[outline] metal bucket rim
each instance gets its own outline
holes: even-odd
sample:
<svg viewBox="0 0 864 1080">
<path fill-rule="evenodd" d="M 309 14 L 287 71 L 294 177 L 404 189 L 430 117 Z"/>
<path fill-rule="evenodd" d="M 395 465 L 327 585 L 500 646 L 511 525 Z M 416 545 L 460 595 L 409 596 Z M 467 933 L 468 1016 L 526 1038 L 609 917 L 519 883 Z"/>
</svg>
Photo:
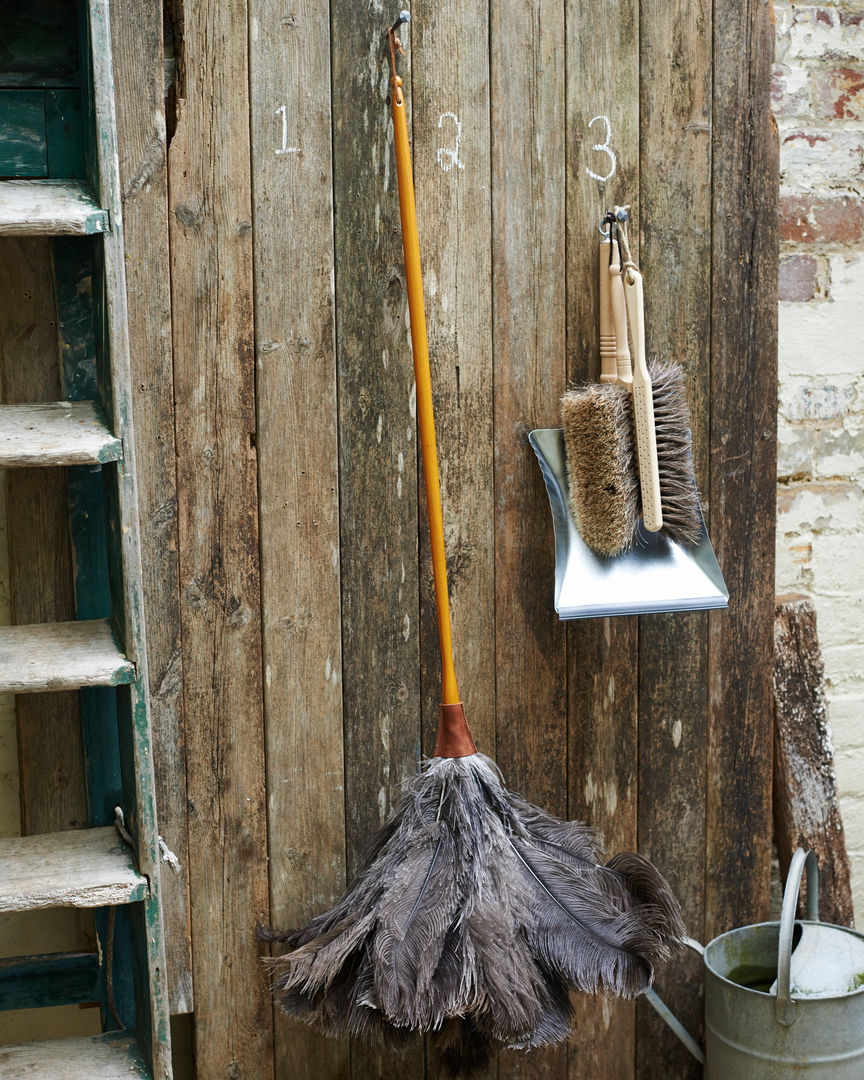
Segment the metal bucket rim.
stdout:
<svg viewBox="0 0 864 1080">
<path fill-rule="evenodd" d="M 776 994 L 757 990 L 734 982 L 722 974 L 708 963 L 708 953 L 712 946 L 722 939 L 747 930 L 776 927 L 779 936 L 780 921 L 769 921 L 732 928 L 716 936 L 705 945 L 703 955 L 703 966 L 716 978 L 737 990 L 763 997 L 776 998 Z M 810 1003 L 844 1000 L 864 995 L 864 984 L 853 990 L 830 995 L 791 997 L 795 1002 Z M 864 941 L 864 934 L 852 928 L 824 922 L 820 920 L 796 919 L 795 925 L 818 925 L 847 933 Z"/>
</svg>

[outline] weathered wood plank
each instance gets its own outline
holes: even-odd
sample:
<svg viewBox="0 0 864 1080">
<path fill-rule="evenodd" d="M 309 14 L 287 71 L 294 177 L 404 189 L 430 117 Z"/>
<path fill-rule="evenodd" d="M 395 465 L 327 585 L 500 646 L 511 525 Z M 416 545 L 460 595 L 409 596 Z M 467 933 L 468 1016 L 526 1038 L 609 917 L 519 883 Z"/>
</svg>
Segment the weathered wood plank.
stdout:
<svg viewBox="0 0 864 1080">
<path fill-rule="evenodd" d="M 98 907 L 130 903 L 143 898 L 147 891 L 147 879 L 135 868 L 133 854 L 112 825 L 101 828 L 41 834 L 36 836 L 0 839 L 0 912 L 23 911 L 55 906 Z"/>
<path fill-rule="evenodd" d="M 93 403 L 83 402 L 57 402 L 0 406 L 0 467 L 16 467 L 84 464 L 96 464 L 121 459 L 123 443 L 108 430 L 104 420 Z"/>
<path fill-rule="evenodd" d="M 56 1039 L 44 1042 L 0 1046 L 0 1066 L 4 1080 L 31 1080 L 32 1076 L 44 1080 L 144 1080 L 150 1074 L 133 1037 L 114 1034 L 106 1036 Z"/>
<path fill-rule="evenodd" d="M 349 875 L 356 871 L 369 837 L 388 816 L 399 795 L 402 781 L 416 769 L 421 748 L 419 654 L 417 458 L 414 385 L 390 107 L 389 66 L 386 32 L 395 14 L 378 1 L 361 11 L 353 0 L 335 0 L 331 6 L 333 151 L 337 300 L 336 313 L 340 415 L 340 529 L 345 753 L 346 833 Z M 422 1046 L 403 1057 L 351 1044 L 351 1076 L 359 1078 L 388 1075 L 423 1076 Z M 405 87 L 410 87 L 411 50 L 398 62 Z"/>
<path fill-rule="evenodd" d="M 146 629 L 154 766 L 160 835 L 177 862 L 163 863 L 162 892 L 170 1013 L 190 1012 L 193 1007 L 189 913 L 188 848 L 186 821 L 186 768 L 182 697 L 182 675 L 174 421 L 174 379 L 172 355 L 162 32 L 163 10 L 159 1 L 115 0 L 111 5 L 120 180 L 123 200 L 129 344 L 136 450 L 142 559 L 142 589 Z"/>
<path fill-rule="evenodd" d="M 113 686 L 130 682 L 134 677 L 134 665 L 123 655 L 108 619 L 0 627 L 0 692 L 29 693 L 60 690 L 92 686 Z"/>
<path fill-rule="evenodd" d="M 693 455 L 702 490 L 707 491 L 710 407 L 711 113 L 711 0 L 672 3 L 642 0 L 640 10 L 640 197 L 636 224 L 640 233 L 640 263 L 645 283 L 648 352 L 685 365 L 692 414 Z M 639 641 L 639 848 L 666 875 L 681 902 L 686 923 L 693 936 L 702 938 L 704 915 L 707 688 L 707 617 L 698 613 L 640 618 Z M 659 1075 L 696 1080 L 702 1070 L 650 1007 L 637 1007 L 636 1075 L 645 1079 Z M 702 964 L 688 951 L 658 974 L 658 987 L 664 999 L 697 1038 L 702 1022 Z"/>
<path fill-rule="evenodd" d="M 75 181 L 35 180 L 10 180 L 0 180 L 0 235 L 35 236 L 86 235 L 107 231 L 108 226 L 108 213 L 102 210 L 86 186 Z"/>
<path fill-rule="evenodd" d="M 277 926 L 302 926 L 337 900 L 345 888 L 345 821 L 343 795 L 342 672 L 340 609 L 338 464 L 330 111 L 330 24 L 328 7 L 303 0 L 287 19 L 284 6 L 274 0 L 250 0 L 250 38 L 255 296 L 259 481 L 271 899 L 272 919 Z M 276 1012 L 276 1074 L 314 1080 L 348 1075 L 348 1042 L 328 1039 Z M 284 152 L 283 134 L 297 152 Z"/>
<path fill-rule="evenodd" d="M 100 973 L 99 956 L 97 952 L 63 952 L 22 956 L 0 959 L 0 1011 L 15 1009 L 52 1007 L 67 1004 L 82 1004 L 100 1001 L 99 979 Z"/>
<path fill-rule="evenodd" d="M 10 558 L 10 596 L 13 621 L 26 625 L 67 621 L 75 616 L 65 473 L 57 470 L 17 470 L 6 475 Z M 7 239 L 0 244 L 0 340 L 2 344 L 3 398 L 6 403 L 49 401 L 60 396 L 58 333 L 50 241 Z M 23 833 L 37 833 L 83 826 L 88 821 L 80 713 L 77 694 L 64 692 L 48 696 L 20 696 L 16 702 L 19 759 L 21 763 L 20 790 Z"/>
<path fill-rule="evenodd" d="M 604 211 L 617 203 L 639 204 L 639 6 L 637 0 L 627 0 L 611 5 L 593 2 L 567 4 L 567 357 L 567 381 L 580 384 L 599 379 L 597 252 L 599 222 Z M 569 814 L 597 826 L 609 851 L 636 848 L 637 777 L 637 678 L 638 622 L 634 618 L 575 621 L 567 625 L 569 733 Z M 569 1051 L 569 1076 L 574 1079 L 592 1076 L 633 1077 L 635 1048 L 634 1007 L 630 1003 L 579 995 L 575 997 L 575 1035 Z"/>
<path fill-rule="evenodd" d="M 490 68 L 493 289 L 494 399 L 496 704 L 497 759 L 508 785 L 556 815 L 567 815 L 567 708 L 565 634 L 552 609 L 553 547 L 547 495 L 526 435 L 534 427 L 556 425 L 559 398 L 565 387 L 565 292 L 561 285 L 565 268 L 565 51 L 560 37 L 565 18 L 563 0 L 490 4 Z M 499 1064 L 500 1080 L 559 1075 L 566 1069 L 566 1047 L 523 1054 L 503 1052 Z"/>
<path fill-rule="evenodd" d="M 5 90 L 0 90 L 0 176 L 39 178 L 48 176 L 44 92 L 40 90 Z"/>
<path fill-rule="evenodd" d="M 815 609 L 810 598 L 801 594 L 776 597 L 774 632 L 774 832 L 780 861 L 781 877 L 785 880 L 791 858 L 798 846 L 816 853 L 819 864 L 819 916 L 822 921 L 849 926 L 853 925 L 853 908 L 845 836 L 838 802 L 822 659 L 818 640 Z M 799 907 L 803 910 L 805 886 Z"/>
<path fill-rule="evenodd" d="M 410 35 L 413 55 L 411 93 L 414 119 L 413 162 L 442 493 L 456 675 L 470 725 L 479 749 L 495 755 L 494 513 L 492 479 L 492 339 L 488 4 L 457 0 L 413 5 Z M 421 493 L 420 530 L 421 570 L 421 681 L 423 708 L 423 747 L 428 754 L 434 745 L 441 691 L 441 667 L 425 504 Z M 430 1040 L 426 1056 L 426 1076 L 432 1078 L 447 1075 Z M 481 1076 L 497 1077 L 495 1059 Z"/>
<path fill-rule="evenodd" d="M 729 611 L 709 615 L 709 719 L 706 869 L 706 936 L 767 917 L 770 870 L 773 609 L 776 480 L 777 252 L 775 221 L 778 186 L 777 140 L 770 113 L 769 94 L 774 37 L 770 5 L 733 0 L 714 8 L 712 148 L 713 152 L 710 509 L 712 537 L 730 593 Z"/>
<path fill-rule="evenodd" d="M 256 474 L 251 221 L 247 59 L 247 10 L 244 0 L 216 5 L 184 5 L 177 31 L 183 43 L 177 125 L 168 155 L 171 235 L 172 316 L 178 453 L 179 553 L 187 760 L 189 852 L 197 1070 L 204 1076 L 272 1077 L 272 1009 L 252 930 L 256 922 L 269 920 Z"/>
</svg>

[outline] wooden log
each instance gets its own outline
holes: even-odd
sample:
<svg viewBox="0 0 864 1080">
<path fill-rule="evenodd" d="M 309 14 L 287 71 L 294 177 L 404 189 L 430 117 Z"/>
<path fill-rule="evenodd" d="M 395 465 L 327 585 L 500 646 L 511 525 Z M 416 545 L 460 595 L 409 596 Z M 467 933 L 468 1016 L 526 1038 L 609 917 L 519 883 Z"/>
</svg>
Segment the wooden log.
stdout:
<svg viewBox="0 0 864 1080">
<path fill-rule="evenodd" d="M 709 503 L 712 538 L 730 593 L 729 611 L 709 615 L 708 702 L 708 772 L 705 937 L 767 918 L 770 880 L 773 605 L 776 482 L 777 280 L 777 241 L 774 223 L 778 194 L 777 140 L 770 113 L 769 94 L 774 37 L 770 5 L 734 1 L 714 6 L 712 158 L 711 418 Z"/>
<path fill-rule="evenodd" d="M 188 849 L 186 823 L 186 766 L 182 700 L 182 667 L 177 526 L 172 341 L 162 27 L 162 5 L 154 1 L 113 0 L 111 7 L 119 163 L 123 203 L 129 341 L 142 553 L 142 583 L 147 646 L 154 767 L 160 835 L 173 858 L 164 863 L 161 884 L 170 1013 L 191 1012 L 193 1005 L 189 911 Z"/>
<path fill-rule="evenodd" d="M 567 813 L 567 735 L 566 636 L 552 608 L 553 547 L 547 494 L 526 436 L 532 428 L 556 425 L 559 398 L 565 387 L 565 215 L 564 53 L 560 37 L 564 21 L 564 0 L 490 4 L 490 64 L 493 287 L 495 542 L 495 618 L 497 758 L 507 785 L 561 818 Z M 500 1054 L 499 1077 L 531 1079 L 564 1074 L 567 1059 L 566 1046 L 523 1053 L 510 1051 Z"/>
<path fill-rule="evenodd" d="M 639 194 L 639 4 L 632 0 L 611 6 L 592 0 L 588 3 L 567 3 L 567 311 L 567 383 L 584 384 L 599 379 L 597 247 L 601 214 L 617 203 L 630 203 L 637 210 Z M 573 621 L 567 625 L 567 678 L 569 709 L 569 814 L 598 828 L 609 851 L 635 850 L 637 826 L 637 768 L 638 620 L 630 618 Z M 633 1077 L 635 1050 L 635 1011 L 632 1003 L 578 994 L 574 999 L 576 1015 L 567 1071 L 572 1080 L 588 1076 Z M 638 251 L 638 232 L 629 230 Z"/>
<path fill-rule="evenodd" d="M 791 594 L 776 597 L 774 632 L 774 833 L 780 861 L 781 877 L 785 880 L 792 855 L 798 847 L 815 852 L 819 863 L 819 917 L 823 922 L 853 926 L 853 908 L 845 837 L 838 801 L 822 659 L 818 640 L 815 609 L 809 596 Z M 799 910 L 803 916 L 807 884 L 803 884 L 799 900 Z"/>
<path fill-rule="evenodd" d="M 187 761 L 189 857 L 197 1071 L 204 1076 L 273 1077 L 272 1014 L 269 991 L 254 939 L 254 924 L 269 920 L 255 429 L 251 200 L 247 58 L 247 10 L 244 0 L 216 5 L 184 5 L 177 31 L 184 47 L 178 68 L 178 120 L 168 154 L 173 334 L 176 408 L 178 523 Z"/>
<path fill-rule="evenodd" d="M 488 6 L 467 0 L 447 0 L 413 5 L 410 42 L 413 54 L 411 94 L 414 120 L 413 162 L 440 469 L 456 673 L 468 720 L 480 751 L 495 754 L 495 672 L 494 575 L 492 423 L 492 338 Z M 434 745 L 441 691 L 441 667 L 424 500 L 421 487 L 420 532 L 421 675 L 424 749 L 429 753 Z M 429 1079 L 448 1075 L 429 1039 L 426 1056 L 426 1074 Z M 495 1056 L 478 1077 L 497 1077 Z"/>
<path fill-rule="evenodd" d="M 330 23 L 328 7 L 306 1 L 293 7 L 290 19 L 276 0 L 250 0 L 250 18 L 256 29 L 250 41 L 257 365 L 258 440 L 263 630 L 272 918 L 276 926 L 299 927 L 337 902 L 345 886 L 338 464 L 330 115 Z M 275 1045 L 276 1074 L 312 1080 L 348 1075 L 348 1040 L 331 1040 L 276 1012 Z"/>
<path fill-rule="evenodd" d="M 648 354 L 684 364 L 692 416 L 693 456 L 700 489 L 707 492 L 710 418 L 711 146 L 711 5 L 705 0 L 672 3 L 643 0 L 640 13 L 640 197 L 636 224 L 640 234 L 640 264 L 645 281 Z M 693 936 L 702 938 L 704 917 L 707 690 L 707 617 L 702 613 L 641 617 L 639 633 L 639 849 L 665 874 L 682 905 L 686 925 Z M 647 1080 L 655 1076 L 693 1080 L 702 1075 L 699 1065 L 649 1006 L 637 1006 L 636 1075 Z M 689 1030 L 699 1037 L 702 1021 L 702 964 L 689 950 L 657 973 L 659 993 Z"/>
<path fill-rule="evenodd" d="M 370 837 L 389 816 L 404 780 L 416 770 L 421 750 L 419 650 L 417 463 L 414 386 L 389 94 L 389 58 L 386 31 L 395 15 L 378 4 L 360 10 L 354 0 L 335 0 L 331 6 L 333 141 L 333 172 L 337 297 L 336 309 L 339 415 L 341 589 L 345 758 L 346 834 L 349 876 L 355 874 Z M 402 1056 L 352 1043 L 351 1077 L 423 1076 L 423 1045 Z M 404 85 L 410 88 L 411 48 L 398 63 Z"/>
<path fill-rule="evenodd" d="M 20 624 L 62 622 L 74 618 L 73 574 L 69 541 L 66 474 L 60 469 L 22 469 L 6 475 L 10 561 L 10 597 L 13 621 Z M 60 397 L 59 345 L 50 241 L 6 239 L 0 247 L 0 341 L 2 345 L 3 396 L 7 404 L 53 400 Z M 36 696 L 22 695 L 16 699 L 19 757 L 21 764 L 20 795 L 23 833 L 39 833 L 84 826 L 88 821 L 80 717 L 77 694 L 69 691 Z"/>
</svg>

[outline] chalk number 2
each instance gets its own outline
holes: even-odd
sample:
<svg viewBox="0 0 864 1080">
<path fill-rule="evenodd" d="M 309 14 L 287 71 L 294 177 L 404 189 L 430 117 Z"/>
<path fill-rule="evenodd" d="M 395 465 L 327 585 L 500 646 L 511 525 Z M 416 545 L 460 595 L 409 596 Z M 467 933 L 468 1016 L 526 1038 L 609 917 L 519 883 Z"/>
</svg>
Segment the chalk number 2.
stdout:
<svg viewBox="0 0 864 1080">
<path fill-rule="evenodd" d="M 615 174 L 617 167 L 617 158 L 610 145 L 612 137 L 612 130 L 609 118 L 603 115 L 597 115 L 588 124 L 589 130 L 595 123 L 602 122 L 605 126 L 605 141 L 593 144 L 592 150 L 606 155 L 608 160 L 608 171 L 604 174 L 599 174 L 586 166 L 586 171 L 593 179 L 603 182 L 607 181 Z"/>
</svg>

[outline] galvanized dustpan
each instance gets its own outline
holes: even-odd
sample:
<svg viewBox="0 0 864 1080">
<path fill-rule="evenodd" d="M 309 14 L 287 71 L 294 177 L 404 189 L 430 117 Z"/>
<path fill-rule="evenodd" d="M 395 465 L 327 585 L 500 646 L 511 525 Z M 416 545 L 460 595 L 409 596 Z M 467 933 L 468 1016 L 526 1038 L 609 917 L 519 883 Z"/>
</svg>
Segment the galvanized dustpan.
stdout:
<svg viewBox="0 0 864 1080">
<path fill-rule="evenodd" d="M 661 533 L 649 533 L 640 527 L 639 541 L 630 552 L 609 558 L 597 555 L 582 540 L 570 511 L 563 433 L 561 429 L 536 429 L 530 433 L 529 440 L 537 456 L 550 500 L 555 538 L 556 567 L 555 576 L 555 608 L 561 620 L 607 616 L 714 609 L 728 607 L 728 592 L 703 521 L 699 542 L 691 548 L 677 544 Z"/>
</svg>

